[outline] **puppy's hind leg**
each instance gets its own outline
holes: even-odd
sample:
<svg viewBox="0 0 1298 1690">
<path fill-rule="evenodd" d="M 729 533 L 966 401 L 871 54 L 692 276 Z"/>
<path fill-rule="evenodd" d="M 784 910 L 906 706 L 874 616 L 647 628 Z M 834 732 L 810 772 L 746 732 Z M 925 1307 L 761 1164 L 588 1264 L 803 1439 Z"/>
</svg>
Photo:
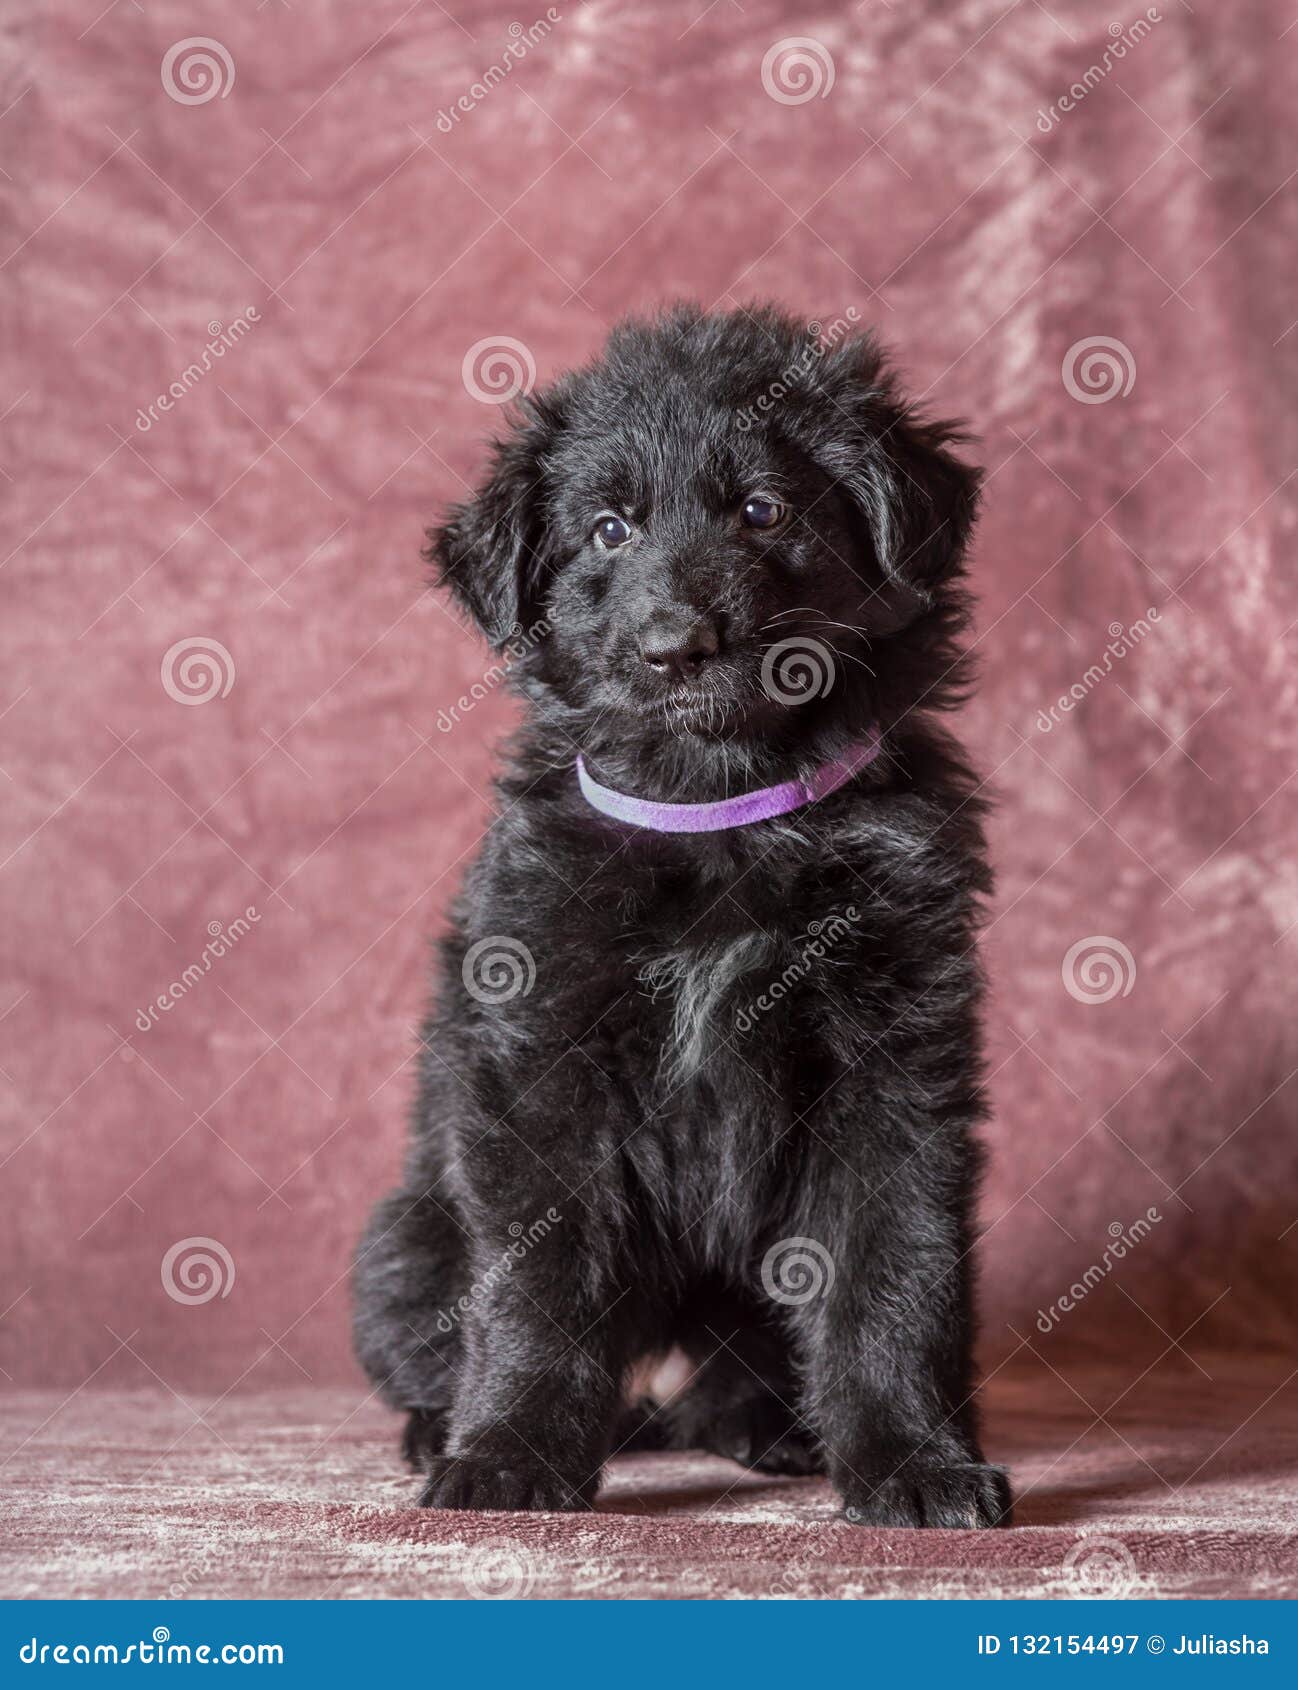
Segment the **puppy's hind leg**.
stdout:
<svg viewBox="0 0 1298 1690">
<path fill-rule="evenodd" d="M 422 1472 L 443 1452 L 461 1339 L 455 1305 L 466 1279 L 461 1231 L 451 1211 L 434 1192 L 399 1188 L 378 1203 L 358 1250 L 353 1276 L 355 1349 L 359 1360 L 385 1402 L 409 1412 L 401 1446 L 407 1462 Z"/>
<path fill-rule="evenodd" d="M 766 1474 L 803 1475 L 823 1471 L 823 1456 L 816 1437 L 798 1410 L 798 1387 L 784 1332 L 746 1298 L 727 1290 L 697 1307 L 681 1342 L 695 1369 L 688 1385 L 660 1411 L 669 1429 L 666 1441 L 671 1447 L 704 1449 Z"/>
<path fill-rule="evenodd" d="M 815 1436 L 802 1419 L 793 1401 L 794 1387 L 790 1381 L 784 1390 L 776 1390 L 770 1382 L 754 1378 L 742 1363 L 729 1356 L 709 1360 L 690 1389 L 666 1411 L 672 1423 L 671 1445 L 675 1447 L 704 1449 L 759 1472 L 776 1475 L 801 1476 L 824 1471 L 824 1461 Z"/>
</svg>

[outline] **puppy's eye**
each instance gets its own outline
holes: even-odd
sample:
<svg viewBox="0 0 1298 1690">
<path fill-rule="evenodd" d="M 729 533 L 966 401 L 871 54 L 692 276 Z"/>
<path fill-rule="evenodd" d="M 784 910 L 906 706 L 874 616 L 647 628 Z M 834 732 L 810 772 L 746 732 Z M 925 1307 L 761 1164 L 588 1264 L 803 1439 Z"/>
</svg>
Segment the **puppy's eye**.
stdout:
<svg viewBox="0 0 1298 1690">
<path fill-rule="evenodd" d="M 741 521 L 745 526 L 756 530 L 769 531 L 781 525 L 787 517 L 788 508 L 774 499 L 763 495 L 755 495 L 746 500 L 741 511 Z"/>
<path fill-rule="evenodd" d="M 607 516 L 600 519 L 595 528 L 593 536 L 597 544 L 604 549 L 614 549 L 624 546 L 631 540 L 633 533 L 631 526 L 622 518 L 617 516 Z"/>
</svg>

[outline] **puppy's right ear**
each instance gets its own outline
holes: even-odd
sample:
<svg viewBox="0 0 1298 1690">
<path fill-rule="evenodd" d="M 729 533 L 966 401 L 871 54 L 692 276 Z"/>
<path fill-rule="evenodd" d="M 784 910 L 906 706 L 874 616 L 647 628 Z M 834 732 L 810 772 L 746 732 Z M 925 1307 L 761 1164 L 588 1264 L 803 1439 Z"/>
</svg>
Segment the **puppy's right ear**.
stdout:
<svg viewBox="0 0 1298 1690">
<path fill-rule="evenodd" d="M 559 423 L 558 412 L 548 400 L 531 398 L 525 400 L 521 419 L 511 435 L 495 444 L 488 476 L 474 497 L 453 507 L 442 527 L 430 530 L 425 558 L 436 566 L 438 583 L 447 587 L 494 647 L 501 647 L 540 616 L 547 573 L 543 503 L 543 454 L 553 441 Z"/>
</svg>

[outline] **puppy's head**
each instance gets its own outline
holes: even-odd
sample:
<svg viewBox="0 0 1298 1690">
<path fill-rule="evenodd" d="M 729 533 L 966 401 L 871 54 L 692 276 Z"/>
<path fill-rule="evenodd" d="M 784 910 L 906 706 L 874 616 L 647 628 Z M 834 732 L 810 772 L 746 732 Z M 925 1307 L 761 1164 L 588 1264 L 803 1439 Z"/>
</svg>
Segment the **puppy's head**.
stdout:
<svg viewBox="0 0 1298 1690">
<path fill-rule="evenodd" d="M 832 345 L 774 308 L 710 315 L 682 307 L 652 322 L 619 326 L 600 358 L 527 401 L 476 497 L 453 510 L 429 548 L 444 579 L 493 644 L 508 644 L 522 628 L 542 630 L 524 658 L 531 690 L 624 723 L 627 734 L 753 735 L 900 703 L 935 682 L 938 658 L 950 663 L 949 636 L 960 620 L 959 578 L 977 503 L 978 475 L 951 454 L 952 428 L 920 421 L 906 406 L 872 337 L 848 331 Z"/>
</svg>

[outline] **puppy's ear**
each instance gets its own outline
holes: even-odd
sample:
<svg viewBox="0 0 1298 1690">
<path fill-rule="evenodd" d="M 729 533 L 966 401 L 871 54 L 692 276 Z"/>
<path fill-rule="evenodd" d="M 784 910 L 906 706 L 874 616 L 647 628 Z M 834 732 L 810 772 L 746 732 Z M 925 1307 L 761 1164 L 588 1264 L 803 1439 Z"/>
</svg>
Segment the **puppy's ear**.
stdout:
<svg viewBox="0 0 1298 1690">
<path fill-rule="evenodd" d="M 950 448 L 963 438 L 955 426 L 916 420 L 904 407 L 889 408 L 893 413 L 880 418 L 861 460 L 845 479 L 846 490 L 866 519 L 877 563 L 886 580 L 926 599 L 960 572 L 977 515 L 982 472 L 963 462 Z"/>
<path fill-rule="evenodd" d="M 982 472 L 962 461 L 953 449 L 966 439 L 957 425 L 924 420 L 898 396 L 893 375 L 872 340 L 841 354 L 836 373 L 849 379 L 839 390 L 834 436 L 820 456 L 854 510 L 883 581 L 903 604 L 908 598 L 918 610 L 931 602 L 938 589 L 959 575 L 977 514 Z"/>
<path fill-rule="evenodd" d="M 499 648 L 540 615 L 547 570 L 543 500 L 543 456 L 560 426 L 558 409 L 548 400 L 534 397 L 525 400 L 519 422 L 510 435 L 494 444 L 488 475 L 474 497 L 451 508 L 443 526 L 430 530 L 425 558 L 436 566 L 438 584 L 446 585 L 492 645 Z"/>
</svg>

